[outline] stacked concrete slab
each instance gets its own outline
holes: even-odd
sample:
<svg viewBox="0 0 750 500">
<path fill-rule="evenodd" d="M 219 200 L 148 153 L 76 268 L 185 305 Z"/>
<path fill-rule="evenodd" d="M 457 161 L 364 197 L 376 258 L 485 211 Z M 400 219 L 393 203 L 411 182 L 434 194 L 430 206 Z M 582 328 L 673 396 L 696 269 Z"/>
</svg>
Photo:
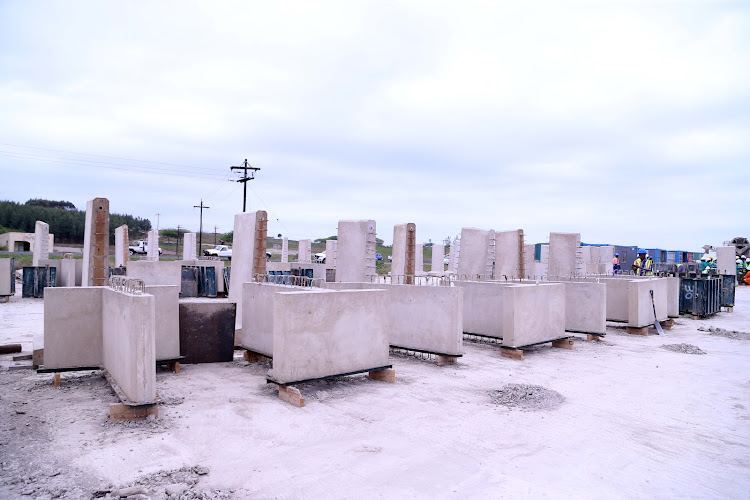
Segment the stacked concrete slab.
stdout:
<svg viewBox="0 0 750 500">
<path fill-rule="evenodd" d="M 374 220 L 341 220 L 338 225 L 336 282 L 371 282 L 377 274 L 375 265 L 376 225 Z"/>
<path fill-rule="evenodd" d="M 191 261 L 196 259 L 197 239 L 196 233 L 185 233 L 183 239 L 183 250 L 182 259 L 185 261 Z"/>
<path fill-rule="evenodd" d="M 343 374 L 368 371 L 389 366 L 388 321 L 388 293 L 383 290 L 348 290 L 335 292 L 319 291 L 301 291 L 278 293 L 274 296 L 273 345 L 273 369 L 269 371 L 269 378 L 281 384 L 285 384 Z"/>
<path fill-rule="evenodd" d="M 36 267 L 41 265 L 39 264 L 40 259 L 48 259 L 50 251 L 49 242 L 49 226 L 47 223 L 40 221 L 36 221 L 35 226 L 35 232 L 33 246 L 32 266 Z"/>
<path fill-rule="evenodd" d="M 129 258 L 129 250 L 128 229 L 128 225 L 121 225 L 115 229 L 115 267 L 122 267 L 127 265 Z"/>
<path fill-rule="evenodd" d="M 105 198 L 95 198 L 87 202 L 85 225 L 83 255 L 82 286 L 106 286 L 109 278 L 109 201 Z"/>
</svg>

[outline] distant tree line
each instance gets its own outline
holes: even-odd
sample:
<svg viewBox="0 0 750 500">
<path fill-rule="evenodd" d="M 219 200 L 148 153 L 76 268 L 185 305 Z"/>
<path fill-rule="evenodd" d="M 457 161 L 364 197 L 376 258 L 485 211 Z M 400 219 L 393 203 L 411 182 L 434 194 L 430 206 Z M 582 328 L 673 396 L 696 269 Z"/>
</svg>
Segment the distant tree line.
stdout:
<svg viewBox="0 0 750 500">
<path fill-rule="evenodd" d="M 9 231 L 15 231 L 33 233 L 35 229 L 36 220 L 49 224 L 50 233 L 55 234 L 55 242 L 68 243 L 83 243 L 85 226 L 85 211 L 78 210 L 71 202 L 34 199 L 23 204 L 11 201 L 0 201 L 0 226 L 4 226 Z M 110 214 L 110 242 L 114 242 L 114 229 L 124 224 L 128 226 L 130 239 L 136 238 L 146 233 L 152 228 L 150 220 L 123 214 Z"/>
</svg>

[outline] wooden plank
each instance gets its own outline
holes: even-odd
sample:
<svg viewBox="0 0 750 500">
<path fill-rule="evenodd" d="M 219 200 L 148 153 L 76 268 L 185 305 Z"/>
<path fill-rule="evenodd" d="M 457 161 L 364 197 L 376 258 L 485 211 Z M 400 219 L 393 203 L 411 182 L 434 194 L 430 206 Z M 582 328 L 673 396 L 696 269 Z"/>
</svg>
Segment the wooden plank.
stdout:
<svg viewBox="0 0 750 500">
<path fill-rule="evenodd" d="M 395 369 L 382 369 L 368 372 L 368 377 L 371 379 L 385 382 L 390 383 L 395 383 Z"/>
<path fill-rule="evenodd" d="M 733 312 L 734 308 L 734 306 L 725 306 L 724 308 L 726 312 L 731 313 Z"/>
<path fill-rule="evenodd" d="M 22 352 L 22 345 L 20 344 L 7 344 L 5 345 L 0 345 L 0 354 L 6 354 Z"/>
<path fill-rule="evenodd" d="M 243 355 L 244 360 L 250 363 L 261 362 L 270 360 L 271 359 L 258 353 L 246 350 Z"/>
<path fill-rule="evenodd" d="M 635 335 L 648 336 L 648 327 L 639 328 L 627 327 L 626 328 L 627 333 Z"/>
<path fill-rule="evenodd" d="M 150 416 L 158 417 L 158 405 L 131 406 L 121 403 L 113 403 L 109 405 L 110 417 L 110 421 L 137 420 L 142 420 L 146 419 Z"/>
<path fill-rule="evenodd" d="M 54 376 L 54 387 L 60 387 L 61 382 L 61 378 L 59 373 L 55 373 Z"/>
<path fill-rule="evenodd" d="M 297 388 L 290 386 L 283 386 L 279 385 L 279 398 L 288 403 L 298 407 L 305 407 L 305 401 L 300 392 Z"/>
<path fill-rule="evenodd" d="M 671 330 L 674 324 L 674 320 L 670 319 L 669 320 L 663 321 L 660 322 L 661 327 L 662 325 L 663 330 Z"/>
<path fill-rule="evenodd" d="M 560 339 L 562 340 L 557 340 L 552 342 L 552 347 L 557 348 L 561 348 L 571 350 L 574 348 L 574 341 L 571 339 Z"/>
<path fill-rule="evenodd" d="M 438 367 L 439 366 L 454 365 L 457 363 L 457 357 L 447 356 L 438 355 L 436 363 Z"/>
<path fill-rule="evenodd" d="M 2 300 L 6 303 L 9 303 L 10 296 L 2 296 L 1 298 L 0 296 L 0 300 Z"/>
<path fill-rule="evenodd" d="M 594 342 L 602 340 L 600 335 L 597 335 L 587 334 L 586 342 Z"/>
<path fill-rule="evenodd" d="M 519 349 L 515 349 L 501 348 L 501 357 L 523 361 L 523 350 Z"/>
<path fill-rule="evenodd" d="M 180 373 L 180 362 L 178 361 L 174 361 L 176 362 L 172 362 L 168 363 L 168 365 L 169 369 L 173 371 L 176 375 Z"/>
<path fill-rule="evenodd" d="M 32 360 L 32 355 L 30 354 L 24 354 L 26 355 L 13 356 L 13 361 L 19 361 L 28 360 Z"/>
</svg>

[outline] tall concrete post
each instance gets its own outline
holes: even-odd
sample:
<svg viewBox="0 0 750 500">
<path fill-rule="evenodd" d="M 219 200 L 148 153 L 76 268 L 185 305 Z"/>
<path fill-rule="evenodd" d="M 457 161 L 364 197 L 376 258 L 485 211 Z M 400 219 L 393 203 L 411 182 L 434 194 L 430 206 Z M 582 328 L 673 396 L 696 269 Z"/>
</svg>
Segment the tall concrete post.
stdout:
<svg viewBox="0 0 750 500">
<path fill-rule="evenodd" d="M 148 239 L 147 260 L 152 261 L 159 261 L 159 250 L 158 252 L 159 244 L 159 234 L 158 230 L 152 230 L 148 232 Z"/>
<path fill-rule="evenodd" d="M 416 225 L 413 223 L 395 224 L 394 231 L 392 253 L 391 279 L 393 284 L 413 284 L 416 268 L 415 254 L 416 236 Z"/>
<path fill-rule="evenodd" d="M 82 279 L 82 286 L 106 286 L 109 278 L 109 201 L 105 198 L 95 198 L 87 202 L 84 239 Z"/>
<path fill-rule="evenodd" d="M 375 261 L 376 237 L 376 224 L 374 220 L 350 220 L 346 221 L 338 221 L 336 282 L 371 282 L 377 274 Z"/>
<path fill-rule="evenodd" d="M 126 266 L 129 259 L 129 250 L 128 227 L 127 225 L 122 225 L 115 229 L 115 267 Z"/>
<path fill-rule="evenodd" d="M 283 236 L 282 241 L 281 262 L 285 263 L 290 261 L 289 260 L 288 238 Z"/>
<path fill-rule="evenodd" d="M 39 261 L 43 259 L 48 259 L 50 250 L 49 245 L 49 226 L 47 223 L 40 221 L 36 221 L 35 228 L 35 232 L 33 248 L 32 266 L 39 266 Z"/>
<path fill-rule="evenodd" d="M 415 243 L 414 247 L 415 261 L 415 275 L 419 276 L 424 275 L 424 247 L 422 243 Z"/>
<path fill-rule="evenodd" d="M 326 257 L 325 261 L 326 269 L 336 269 L 337 247 L 337 240 L 326 240 Z"/>
<path fill-rule="evenodd" d="M 235 215 L 234 226 L 233 252 L 231 264 L 229 299 L 237 304 L 236 317 L 236 334 L 240 333 L 242 326 L 242 299 L 243 283 L 253 281 L 256 274 L 266 274 L 267 217 L 266 211 L 240 213 Z"/>
<path fill-rule="evenodd" d="M 196 259 L 196 255 L 197 237 L 196 233 L 184 233 L 184 239 L 182 260 L 187 261 L 192 261 Z"/>
<path fill-rule="evenodd" d="M 297 259 L 299 263 L 311 263 L 311 239 L 301 239 L 298 243 L 298 259 Z"/>
<path fill-rule="evenodd" d="M 441 244 L 433 244 L 432 248 L 431 267 L 431 271 L 434 273 L 443 273 L 445 268 L 444 262 L 445 252 L 445 246 Z"/>
</svg>

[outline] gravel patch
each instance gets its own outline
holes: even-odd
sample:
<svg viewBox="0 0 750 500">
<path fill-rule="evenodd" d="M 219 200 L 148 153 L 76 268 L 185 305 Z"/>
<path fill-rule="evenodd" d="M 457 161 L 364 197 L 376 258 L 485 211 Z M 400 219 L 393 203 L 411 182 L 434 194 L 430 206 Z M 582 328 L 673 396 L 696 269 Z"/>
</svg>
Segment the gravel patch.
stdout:
<svg viewBox="0 0 750 500">
<path fill-rule="evenodd" d="M 704 351 L 697 346 L 690 344 L 681 343 L 679 344 L 665 344 L 659 347 L 667 350 L 680 353 L 691 354 L 706 354 L 706 351 Z"/>
<path fill-rule="evenodd" d="M 739 331 L 735 330 L 728 330 L 720 328 L 712 327 L 709 328 L 701 327 L 697 329 L 700 331 L 707 332 L 709 335 L 742 340 L 750 340 L 750 332 Z"/>
<path fill-rule="evenodd" d="M 513 409 L 518 409 L 528 411 L 551 410 L 560 406 L 565 398 L 558 392 L 540 386 L 524 384 L 509 384 L 498 390 L 494 390 L 490 392 L 490 396 L 494 404 L 507 407 Z"/>
</svg>

